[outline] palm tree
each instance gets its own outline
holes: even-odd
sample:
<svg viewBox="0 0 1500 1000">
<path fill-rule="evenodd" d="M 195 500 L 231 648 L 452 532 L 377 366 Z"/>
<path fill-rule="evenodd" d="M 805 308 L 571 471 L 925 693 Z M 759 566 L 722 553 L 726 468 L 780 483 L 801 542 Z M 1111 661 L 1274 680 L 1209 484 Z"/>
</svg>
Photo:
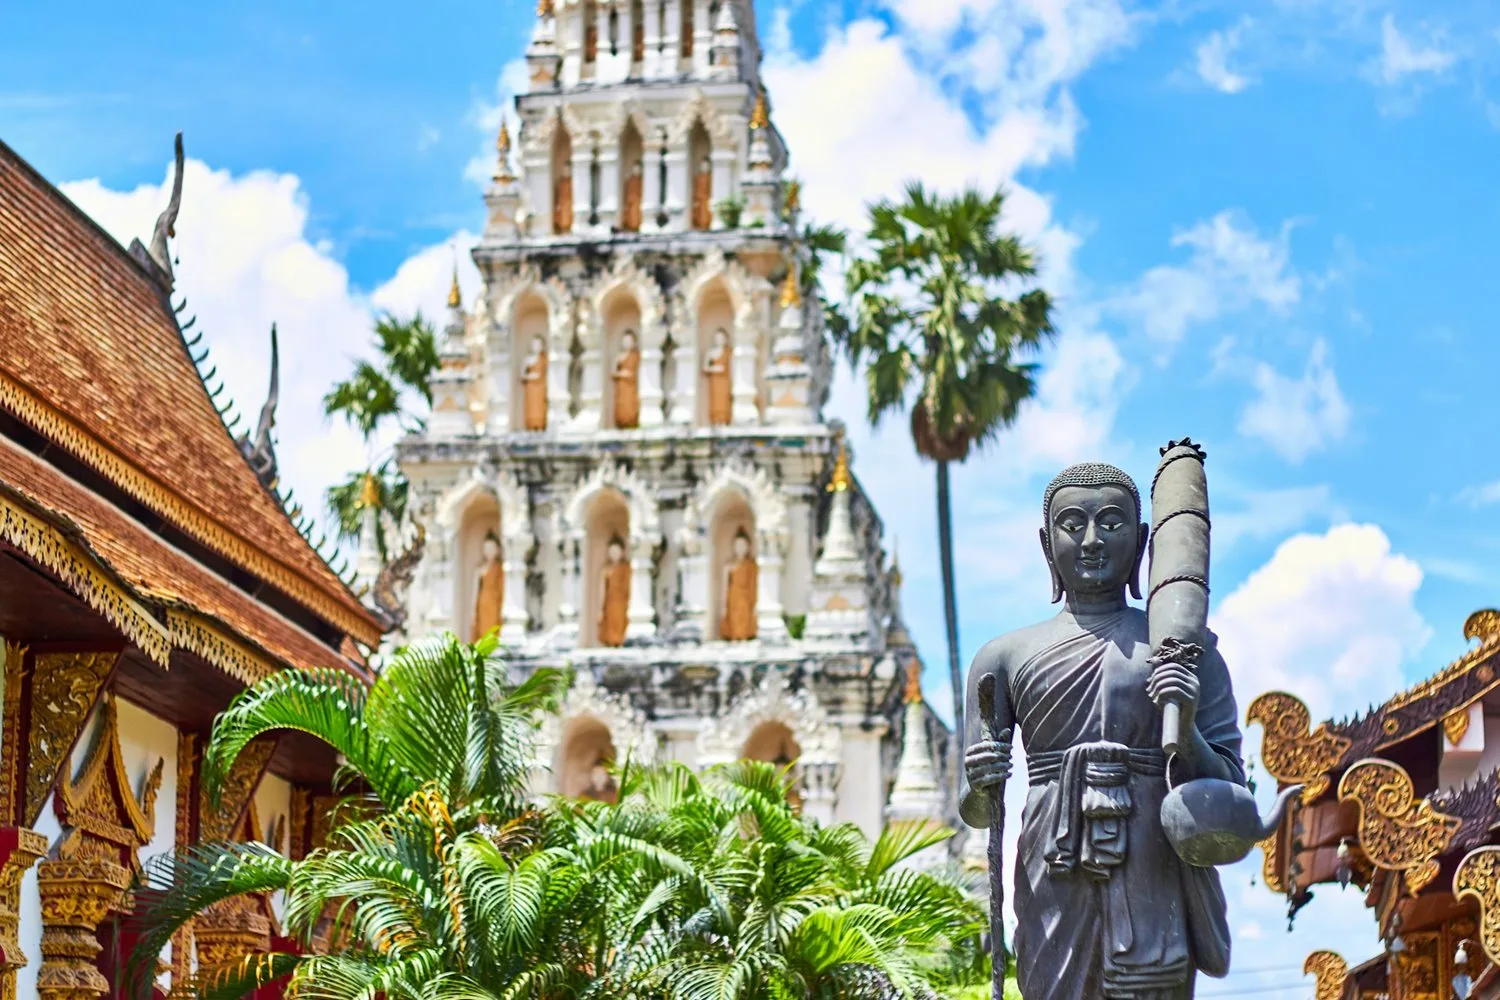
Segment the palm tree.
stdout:
<svg viewBox="0 0 1500 1000">
<path fill-rule="evenodd" d="M 368 452 L 379 431 L 393 423 L 408 431 L 420 429 L 423 420 L 407 405 L 414 395 L 430 406 L 431 398 L 430 380 L 439 363 L 435 331 L 419 311 L 408 319 L 399 319 L 387 312 L 378 317 L 374 333 L 380 365 L 361 359 L 348 379 L 336 383 L 323 398 L 325 415 L 341 417 L 362 436 Z M 406 481 L 390 457 L 381 462 L 372 456 L 368 470 L 356 471 L 327 491 L 326 504 L 338 527 L 339 540 L 353 540 L 360 535 L 366 477 L 373 476 L 377 482 L 378 511 L 398 523 L 405 512 Z M 387 553 L 383 527 L 376 533 L 383 558 Z"/>
<path fill-rule="evenodd" d="M 830 325 L 833 336 L 856 368 L 866 359 L 868 417 L 872 424 L 911 405 L 910 428 L 918 454 L 936 463 L 939 536 L 945 620 L 957 734 L 962 734 L 963 698 L 953 560 L 949 466 L 989 443 L 1014 421 L 1021 403 L 1034 394 L 1037 365 L 1023 359 L 1053 335 L 1050 296 L 1036 288 L 1008 298 L 1016 283 L 1036 276 L 1036 256 L 1014 236 L 1000 232 L 1004 194 L 969 189 L 951 198 L 931 193 L 913 181 L 898 204 L 885 199 L 871 207 L 867 255 L 852 263 L 845 279 L 852 312 L 847 321 Z"/>
<path fill-rule="evenodd" d="M 564 675 L 546 668 L 511 686 L 493 635 L 470 647 L 445 634 L 408 646 L 393 655 L 372 686 L 341 670 L 283 671 L 242 692 L 217 720 L 204 757 L 202 781 L 213 796 L 247 744 L 265 735 L 292 730 L 312 734 L 336 750 L 344 763 L 339 778 L 358 808 L 338 809 L 327 848 L 293 861 L 259 844 L 206 844 L 155 861 L 135 905 L 142 931 L 127 974 L 143 997 L 157 954 L 187 921 L 210 906 L 252 893 L 285 892 L 284 934 L 311 952 L 326 913 L 334 913 L 335 934 L 353 942 L 332 954 L 257 953 L 226 967 L 201 969 L 193 988 L 203 997 L 238 997 L 248 988 L 290 975 L 293 984 L 317 984 L 303 995 L 352 998 L 384 990 L 386 997 L 491 996 L 474 984 L 502 982 L 494 962 L 510 961 L 506 975 L 518 975 L 555 952 L 556 940 L 530 953 L 510 939 L 537 941 L 536 926 L 552 927 L 530 890 L 554 877 L 553 862 L 537 854 L 547 823 L 526 797 L 534 732 L 542 714 L 555 708 L 566 686 Z M 578 878 L 564 871 L 557 892 L 545 892 L 547 906 L 572 907 L 590 900 L 562 898 Z M 585 879 L 574 893 L 592 888 Z"/>
</svg>

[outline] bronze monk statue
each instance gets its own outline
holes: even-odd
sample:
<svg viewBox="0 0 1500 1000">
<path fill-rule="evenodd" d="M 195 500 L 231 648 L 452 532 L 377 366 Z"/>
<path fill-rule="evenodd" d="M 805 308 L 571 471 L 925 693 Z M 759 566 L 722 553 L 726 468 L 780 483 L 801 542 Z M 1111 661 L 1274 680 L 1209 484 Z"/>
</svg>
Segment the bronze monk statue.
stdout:
<svg viewBox="0 0 1500 1000">
<path fill-rule="evenodd" d="M 966 696 L 965 771 L 961 788 L 961 815 L 971 827 L 991 826 L 990 796 L 1001 798 L 1011 767 L 1011 735 L 1018 725 L 1024 738 L 1029 783 L 1015 867 L 1017 983 L 1025 1000 L 1181 1000 L 1192 997 L 1196 973 L 1218 977 L 1228 973 L 1230 945 L 1224 897 L 1216 870 L 1184 862 L 1179 828 L 1163 830 L 1162 802 L 1181 800 L 1169 787 L 1185 785 L 1245 798 L 1241 738 L 1228 670 L 1206 628 L 1194 662 L 1151 656 L 1146 613 L 1127 604 L 1127 591 L 1140 600 L 1139 574 L 1148 536 L 1139 490 L 1126 473 L 1103 464 L 1083 464 L 1062 471 L 1044 492 L 1042 546 L 1051 572 L 1053 600 L 1065 602 L 1057 617 L 1001 636 L 981 649 L 970 670 Z M 1162 706 L 1171 703 L 1180 735 L 1172 758 L 1164 752 Z"/>
</svg>

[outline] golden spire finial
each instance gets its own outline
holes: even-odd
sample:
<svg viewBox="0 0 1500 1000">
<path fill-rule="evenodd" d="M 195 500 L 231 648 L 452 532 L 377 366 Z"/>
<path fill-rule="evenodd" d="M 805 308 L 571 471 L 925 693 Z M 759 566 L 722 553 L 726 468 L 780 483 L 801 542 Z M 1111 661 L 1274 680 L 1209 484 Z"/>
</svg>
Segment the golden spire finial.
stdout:
<svg viewBox="0 0 1500 1000">
<path fill-rule="evenodd" d="M 903 582 L 904 578 L 900 568 L 899 559 L 899 555 L 896 545 L 893 545 L 892 559 L 888 576 L 892 587 L 899 589 Z"/>
<path fill-rule="evenodd" d="M 798 270 L 794 262 L 789 268 L 781 290 L 780 303 L 782 309 L 800 306 L 802 301 L 798 276 Z"/>
<path fill-rule="evenodd" d="M 841 433 L 838 439 L 838 448 L 834 470 L 829 483 L 826 488 L 827 492 L 844 492 L 848 490 L 852 483 L 849 467 L 847 449 Z"/>
<path fill-rule="evenodd" d="M 501 159 L 507 160 L 512 147 L 512 143 L 507 121 L 503 118 L 502 120 L 497 138 L 497 149 Z"/>
<path fill-rule="evenodd" d="M 749 125 L 751 130 L 761 130 L 769 127 L 769 115 L 765 88 L 760 87 Z"/>
<path fill-rule="evenodd" d="M 458 276 L 458 272 L 456 258 L 456 249 L 452 273 L 452 279 L 447 302 L 449 308 L 456 309 L 461 307 L 462 299 Z"/>
<path fill-rule="evenodd" d="M 378 506 L 380 501 L 379 485 L 373 472 L 367 472 L 363 480 L 359 502 L 361 508 L 367 509 Z"/>
<path fill-rule="evenodd" d="M 923 701 L 920 672 L 921 668 L 919 661 L 913 660 L 907 666 L 904 699 L 904 703 L 908 705 L 917 704 Z"/>
<path fill-rule="evenodd" d="M 536 11 L 537 17 L 548 18 L 555 17 L 555 5 L 554 0 L 538 0 Z"/>
<path fill-rule="evenodd" d="M 789 215 L 796 215 L 800 209 L 800 197 L 801 185 L 799 180 L 791 179 L 785 183 L 783 191 L 783 201 L 785 213 Z"/>
</svg>

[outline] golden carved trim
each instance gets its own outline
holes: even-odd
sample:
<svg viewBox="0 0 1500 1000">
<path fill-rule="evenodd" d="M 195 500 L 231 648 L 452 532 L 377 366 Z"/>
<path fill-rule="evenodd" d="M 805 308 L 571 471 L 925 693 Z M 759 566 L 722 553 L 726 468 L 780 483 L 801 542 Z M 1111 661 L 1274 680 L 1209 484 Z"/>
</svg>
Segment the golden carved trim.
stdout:
<svg viewBox="0 0 1500 1000">
<path fill-rule="evenodd" d="M 262 578 L 367 645 L 378 645 L 381 635 L 379 628 L 334 599 L 300 573 L 265 553 L 163 486 L 15 380 L 0 371 L 0 404 L 15 413 L 19 418 L 87 462 L 118 487 L 223 556 Z"/>
<path fill-rule="evenodd" d="M 1304 974 L 1316 976 L 1315 1000 L 1338 1000 L 1342 995 L 1348 971 L 1347 963 L 1339 954 L 1324 950 L 1310 953 L 1304 963 Z"/>
<path fill-rule="evenodd" d="M 76 741 L 120 655 L 119 651 L 89 652 L 34 652 L 31 658 L 30 717 L 23 817 L 25 826 L 34 825 L 52 789 L 60 768 Z"/>
<path fill-rule="evenodd" d="M 1262 878 L 1267 888 L 1274 893 L 1283 894 L 1288 890 L 1282 875 L 1282 860 L 1280 854 L 1280 830 L 1279 829 L 1258 844 L 1263 853 L 1262 868 Z"/>
<path fill-rule="evenodd" d="M 1442 721 L 1442 728 L 1450 746 L 1456 746 L 1461 743 L 1469 728 L 1469 708 L 1466 706 L 1446 715 Z"/>
<path fill-rule="evenodd" d="M 197 763 L 196 750 L 197 737 L 193 733 L 179 731 L 177 743 L 174 847 L 179 851 L 194 843 L 193 826 Z M 195 948 L 193 936 L 193 923 L 190 919 L 172 938 L 171 953 L 171 981 L 174 991 L 191 980 L 192 973 L 192 956 Z"/>
<path fill-rule="evenodd" d="M 21 715 L 22 695 L 27 648 L 6 640 L 4 648 L 4 698 L 3 727 L 0 731 L 0 826 L 15 826 L 17 809 L 20 802 L 20 772 L 19 767 L 23 734 L 23 720 Z"/>
<path fill-rule="evenodd" d="M 1261 758 L 1266 770 L 1283 785 L 1300 784 L 1305 786 L 1301 795 L 1303 803 L 1311 803 L 1326 791 L 1330 782 L 1329 774 L 1352 744 L 1349 739 L 1329 733 L 1326 722 L 1311 730 L 1311 713 L 1301 700 L 1286 692 L 1270 692 L 1255 699 L 1247 710 L 1247 722 L 1260 723 L 1264 730 Z"/>
<path fill-rule="evenodd" d="M 1406 949 L 1394 955 L 1392 994 L 1406 1000 L 1445 1000 L 1449 994 L 1448 979 L 1442 973 L 1446 963 L 1441 932 L 1430 931 L 1402 934 Z"/>
<path fill-rule="evenodd" d="M 276 746 L 275 739 L 262 738 L 253 742 L 244 748 L 221 785 L 219 802 L 217 807 L 209 800 L 206 789 L 201 789 L 199 795 L 199 840 L 206 843 L 231 839 L 251 802 L 255 790 L 258 786 Z"/>
<path fill-rule="evenodd" d="M 97 934 L 99 923 L 120 904 L 131 881 L 131 874 L 124 866 L 101 860 L 82 861 L 50 860 L 38 865 L 38 880 L 43 928 L 41 942 L 42 962 L 36 986 L 40 1000 L 85 1000 L 108 995 L 109 985 L 97 967 L 97 959 L 102 949 Z"/>
<path fill-rule="evenodd" d="M 1426 799 L 1417 800 L 1407 771 L 1392 762 L 1372 758 L 1357 762 L 1341 777 L 1338 792 L 1340 802 L 1354 801 L 1359 807 L 1358 841 L 1364 854 L 1376 867 L 1403 872 L 1407 888 L 1415 896 L 1437 876 L 1439 868 L 1437 858 L 1447 847 L 1463 823 L 1463 819 L 1437 812 Z"/>
<path fill-rule="evenodd" d="M 1455 871 L 1453 879 L 1453 893 L 1459 900 L 1472 899 L 1478 904 L 1480 912 L 1479 929 L 1479 940 L 1490 961 L 1500 964 L 1500 847 L 1487 846 L 1475 849 L 1463 858 Z"/>
<path fill-rule="evenodd" d="M 153 839 L 155 803 L 163 777 L 164 759 L 159 758 L 144 784 L 139 803 L 131 789 L 120 744 L 117 707 L 113 697 L 106 697 L 99 729 L 82 770 L 75 781 L 64 774 L 57 787 L 59 817 L 68 827 L 56 851 L 60 860 L 105 860 L 117 862 L 134 871 L 140 871 L 139 850 Z"/>
<path fill-rule="evenodd" d="M 104 569 L 99 559 L 63 534 L 56 526 L 5 496 L 0 496 L 0 539 L 9 543 L 56 575 L 67 587 L 161 665 L 167 665 L 172 643 L 167 631 L 131 593 L 127 587 Z"/>
<path fill-rule="evenodd" d="M 287 856 L 294 860 L 301 860 L 308 852 L 308 839 L 310 835 L 311 817 L 311 793 L 308 789 L 294 785 L 291 790 L 290 807 L 290 834 L 287 846 Z"/>
<path fill-rule="evenodd" d="M 250 686 L 279 671 L 277 665 L 201 617 L 180 609 L 170 609 L 167 613 L 168 624 L 176 644 L 197 654 L 229 675 Z"/>
<path fill-rule="evenodd" d="M 35 831 L 11 826 L 0 830 L 0 840 L 8 850 L 0 869 L 0 1000 L 14 1000 L 16 987 L 16 971 L 27 965 L 27 959 L 19 943 L 20 895 L 22 879 L 31 866 L 48 852 L 47 837 Z"/>
<path fill-rule="evenodd" d="M 1396 710 L 1431 696 L 1434 692 L 1481 662 L 1500 652 L 1500 612 L 1487 609 L 1472 613 L 1464 624 L 1464 635 L 1468 640 L 1479 640 L 1479 645 L 1451 663 L 1441 671 L 1397 695 L 1387 703 L 1387 710 Z"/>
</svg>

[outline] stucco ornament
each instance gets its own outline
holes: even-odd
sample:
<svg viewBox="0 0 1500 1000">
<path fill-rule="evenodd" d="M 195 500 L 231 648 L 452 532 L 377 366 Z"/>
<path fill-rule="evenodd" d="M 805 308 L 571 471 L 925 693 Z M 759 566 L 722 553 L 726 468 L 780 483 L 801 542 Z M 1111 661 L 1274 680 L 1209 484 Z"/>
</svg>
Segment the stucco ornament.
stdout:
<svg viewBox="0 0 1500 1000">
<path fill-rule="evenodd" d="M 657 761 L 657 742 L 644 714 L 597 684 L 591 672 L 583 671 L 576 674 L 559 711 L 548 716 L 541 727 L 534 750 L 536 766 L 545 769 L 553 768 L 564 737 L 571 724 L 580 719 L 592 719 L 603 725 L 608 732 L 618 761 L 623 764 L 627 759 L 634 764 L 649 765 Z"/>
<path fill-rule="evenodd" d="M 758 727 L 768 723 L 779 723 L 788 729 L 800 748 L 799 765 L 804 769 L 814 765 L 836 765 L 841 756 L 841 735 L 814 694 L 806 687 L 794 692 L 789 687 L 784 669 L 771 668 L 758 684 L 741 694 L 718 719 L 705 719 L 699 731 L 697 746 L 699 761 L 705 765 L 729 763 L 739 759 L 747 742 Z"/>
</svg>

